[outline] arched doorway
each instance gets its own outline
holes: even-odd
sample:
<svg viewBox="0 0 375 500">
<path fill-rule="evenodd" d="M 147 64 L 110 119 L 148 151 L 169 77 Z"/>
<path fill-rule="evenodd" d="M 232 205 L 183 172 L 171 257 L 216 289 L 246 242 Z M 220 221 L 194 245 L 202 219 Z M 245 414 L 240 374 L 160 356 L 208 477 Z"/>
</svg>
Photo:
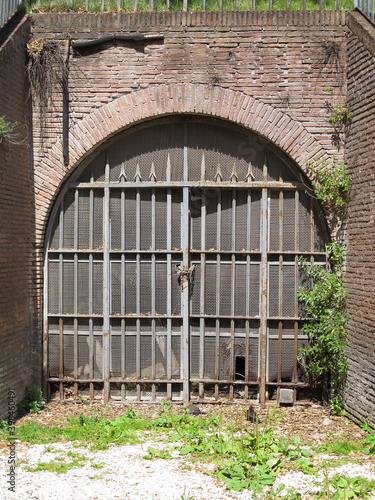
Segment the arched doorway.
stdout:
<svg viewBox="0 0 375 500">
<path fill-rule="evenodd" d="M 61 397 L 68 388 L 76 398 L 80 391 L 89 390 L 91 395 L 132 400 L 153 400 L 157 398 L 188 399 L 195 396 L 205 399 L 260 394 L 261 402 L 278 387 L 302 387 L 306 385 L 296 361 L 298 347 L 308 341 L 300 328 L 303 320 L 296 292 L 303 279 L 297 266 L 300 254 L 320 262 L 325 262 L 326 229 L 314 200 L 307 194 L 301 172 L 269 142 L 257 135 L 218 120 L 178 116 L 151 121 L 130 129 L 108 142 L 93 156 L 85 160 L 64 186 L 54 206 L 47 233 L 45 273 L 45 319 L 47 343 L 47 382 L 58 386 Z"/>
</svg>

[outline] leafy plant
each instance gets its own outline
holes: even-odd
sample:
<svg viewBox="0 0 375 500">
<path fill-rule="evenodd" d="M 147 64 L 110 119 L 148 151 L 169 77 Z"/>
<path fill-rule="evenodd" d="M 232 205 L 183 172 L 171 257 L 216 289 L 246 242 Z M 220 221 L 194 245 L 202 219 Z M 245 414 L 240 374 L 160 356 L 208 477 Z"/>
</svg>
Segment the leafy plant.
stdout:
<svg viewBox="0 0 375 500">
<path fill-rule="evenodd" d="M 353 115 L 353 114 L 348 103 L 344 99 L 342 102 L 334 105 L 330 102 L 326 100 L 326 106 L 330 114 L 329 117 L 329 122 L 333 130 L 331 138 L 333 144 L 339 149 L 343 143 L 342 135 L 348 133 Z"/>
<path fill-rule="evenodd" d="M 298 358 L 301 363 L 306 366 L 308 372 L 314 379 L 321 378 L 325 384 L 330 383 L 330 393 L 331 407 L 337 413 L 342 412 L 342 389 L 348 367 L 347 360 L 345 355 L 346 339 L 345 325 L 347 321 L 346 306 L 346 292 L 343 282 L 343 247 L 335 241 L 327 245 L 328 265 L 324 266 L 310 262 L 301 256 L 299 261 L 301 268 L 314 283 L 310 291 L 301 287 L 298 292 L 298 297 L 305 305 L 309 321 L 304 324 L 303 329 L 308 335 L 310 340 L 309 344 L 304 346 L 300 349 Z"/>
<path fill-rule="evenodd" d="M 370 481 L 362 476 L 357 476 L 353 478 L 338 474 L 335 474 L 330 480 L 330 485 L 337 491 L 331 496 L 332 500 L 337 500 L 345 498 L 359 498 L 361 499 L 370 498 L 372 490 L 375 488 L 375 480 Z"/>
<path fill-rule="evenodd" d="M 17 122 L 11 122 L 6 119 L 5 116 L 0 116 L 0 144 L 3 140 L 11 138 L 14 131 L 14 130 L 18 124 Z"/>
<path fill-rule="evenodd" d="M 342 104 L 337 104 L 333 106 L 331 115 L 329 116 L 329 120 L 332 127 L 340 130 L 344 127 L 347 127 L 350 123 L 352 119 L 353 114 L 350 110 L 350 105 L 345 102 L 340 103 Z"/>
<path fill-rule="evenodd" d="M 40 413 L 44 406 L 46 401 L 43 395 L 42 389 L 37 386 L 27 386 L 25 390 L 25 394 L 22 400 L 18 405 L 17 410 L 19 415 L 23 415 L 29 413 Z"/>
<path fill-rule="evenodd" d="M 364 440 L 366 445 L 368 445 L 365 450 L 367 454 L 374 454 L 375 452 L 375 434 L 372 430 L 367 421 L 365 421 L 361 426 L 364 430 L 368 432 L 368 434 Z"/>
<path fill-rule="evenodd" d="M 347 204 L 352 180 L 345 168 L 344 163 L 334 158 L 330 161 L 326 160 L 315 160 L 307 162 L 307 170 L 313 178 L 312 182 L 315 195 L 321 201 L 328 212 L 337 211 L 342 211 Z"/>
</svg>

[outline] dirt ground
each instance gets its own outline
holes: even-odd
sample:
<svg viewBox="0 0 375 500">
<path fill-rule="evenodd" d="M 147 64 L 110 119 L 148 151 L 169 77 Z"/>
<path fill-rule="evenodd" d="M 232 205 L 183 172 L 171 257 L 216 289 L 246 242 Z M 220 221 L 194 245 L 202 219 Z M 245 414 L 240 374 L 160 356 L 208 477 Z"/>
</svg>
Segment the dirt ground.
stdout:
<svg viewBox="0 0 375 500">
<path fill-rule="evenodd" d="M 367 435 L 361 428 L 345 416 L 332 416 L 328 410 L 319 404 L 312 403 L 289 407 L 280 407 L 270 406 L 264 410 L 256 409 L 261 425 L 268 423 L 272 424 L 277 434 L 288 438 L 292 438 L 297 435 L 304 441 L 308 441 L 317 445 L 326 439 L 327 434 L 332 439 L 340 436 L 349 439 L 359 439 Z M 91 403 L 85 402 L 56 401 L 47 403 L 40 414 L 27 415 L 18 420 L 18 424 L 28 420 L 36 421 L 44 425 L 58 425 L 68 416 L 77 416 L 81 414 L 88 416 L 101 415 L 108 418 L 120 416 L 128 410 L 131 405 L 122 403 L 110 403 L 106 405 L 97 402 Z M 231 404 L 226 403 L 218 404 L 195 404 L 200 410 L 203 415 L 209 415 L 215 412 L 226 420 L 240 422 L 241 417 L 247 425 L 253 425 L 246 421 L 245 414 L 247 407 L 243 408 L 243 402 Z M 150 416 L 155 416 L 161 413 L 161 404 L 134 404 L 133 409 L 138 413 Z M 182 412 L 184 408 L 181 404 L 172 405 L 172 411 L 176 413 Z"/>
</svg>

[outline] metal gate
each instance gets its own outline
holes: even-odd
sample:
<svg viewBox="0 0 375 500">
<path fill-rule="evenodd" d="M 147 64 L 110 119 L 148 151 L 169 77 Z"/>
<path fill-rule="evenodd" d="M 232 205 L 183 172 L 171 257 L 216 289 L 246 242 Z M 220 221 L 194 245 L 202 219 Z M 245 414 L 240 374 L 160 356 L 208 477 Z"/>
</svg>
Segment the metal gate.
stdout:
<svg viewBox="0 0 375 500">
<path fill-rule="evenodd" d="M 297 350 L 307 340 L 300 328 L 303 318 L 296 292 L 304 280 L 297 263 L 300 254 L 324 263 L 326 235 L 313 199 L 308 196 L 300 172 L 269 143 L 255 135 L 216 121 L 177 117 L 145 124 L 124 133 L 83 164 L 66 183 L 55 205 L 48 228 L 45 273 L 45 376 L 51 390 L 58 390 L 61 397 L 76 397 L 88 390 L 91 397 L 137 400 L 211 398 L 260 395 L 261 403 L 279 387 L 306 387 L 306 382 L 297 362 Z"/>
</svg>

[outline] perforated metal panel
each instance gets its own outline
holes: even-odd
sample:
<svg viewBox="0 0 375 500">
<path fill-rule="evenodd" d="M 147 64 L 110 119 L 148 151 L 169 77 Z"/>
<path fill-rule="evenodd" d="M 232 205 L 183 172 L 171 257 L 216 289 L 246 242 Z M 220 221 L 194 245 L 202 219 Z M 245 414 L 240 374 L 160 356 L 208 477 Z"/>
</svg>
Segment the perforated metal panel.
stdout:
<svg viewBox="0 0 375 500">
<path fill-rule="evenodd" d="M 268 387 L 290 384 L 295 388 L 302 381 L 296 359 L 298 347 L 307 341 L 301 331 L 303 311 L 297 299 L 298 287 L 306 280 L 298 266 L 299 255 L 324 262 L 325 228 L 315 204 L 299 181 L 301 174 L 267 142 L 257 136 L 215 121 L 201 121 L 192 117 L 186 120 L 178 118 L 147 124 L 127 131 L 82 165 L 67 183 L 57 201 L 51 219 L 47 246 L 45 310 L 48 327 L 48 381 L 63 384 L 73 384 L 75 397 L 81 384 L 87 383 L 92 397 L 102 388 L 104 400 L 111 396 L 125 399 L 190 398 L 233 397 L 255 386 L 264 400 Z"/>
</svg>

